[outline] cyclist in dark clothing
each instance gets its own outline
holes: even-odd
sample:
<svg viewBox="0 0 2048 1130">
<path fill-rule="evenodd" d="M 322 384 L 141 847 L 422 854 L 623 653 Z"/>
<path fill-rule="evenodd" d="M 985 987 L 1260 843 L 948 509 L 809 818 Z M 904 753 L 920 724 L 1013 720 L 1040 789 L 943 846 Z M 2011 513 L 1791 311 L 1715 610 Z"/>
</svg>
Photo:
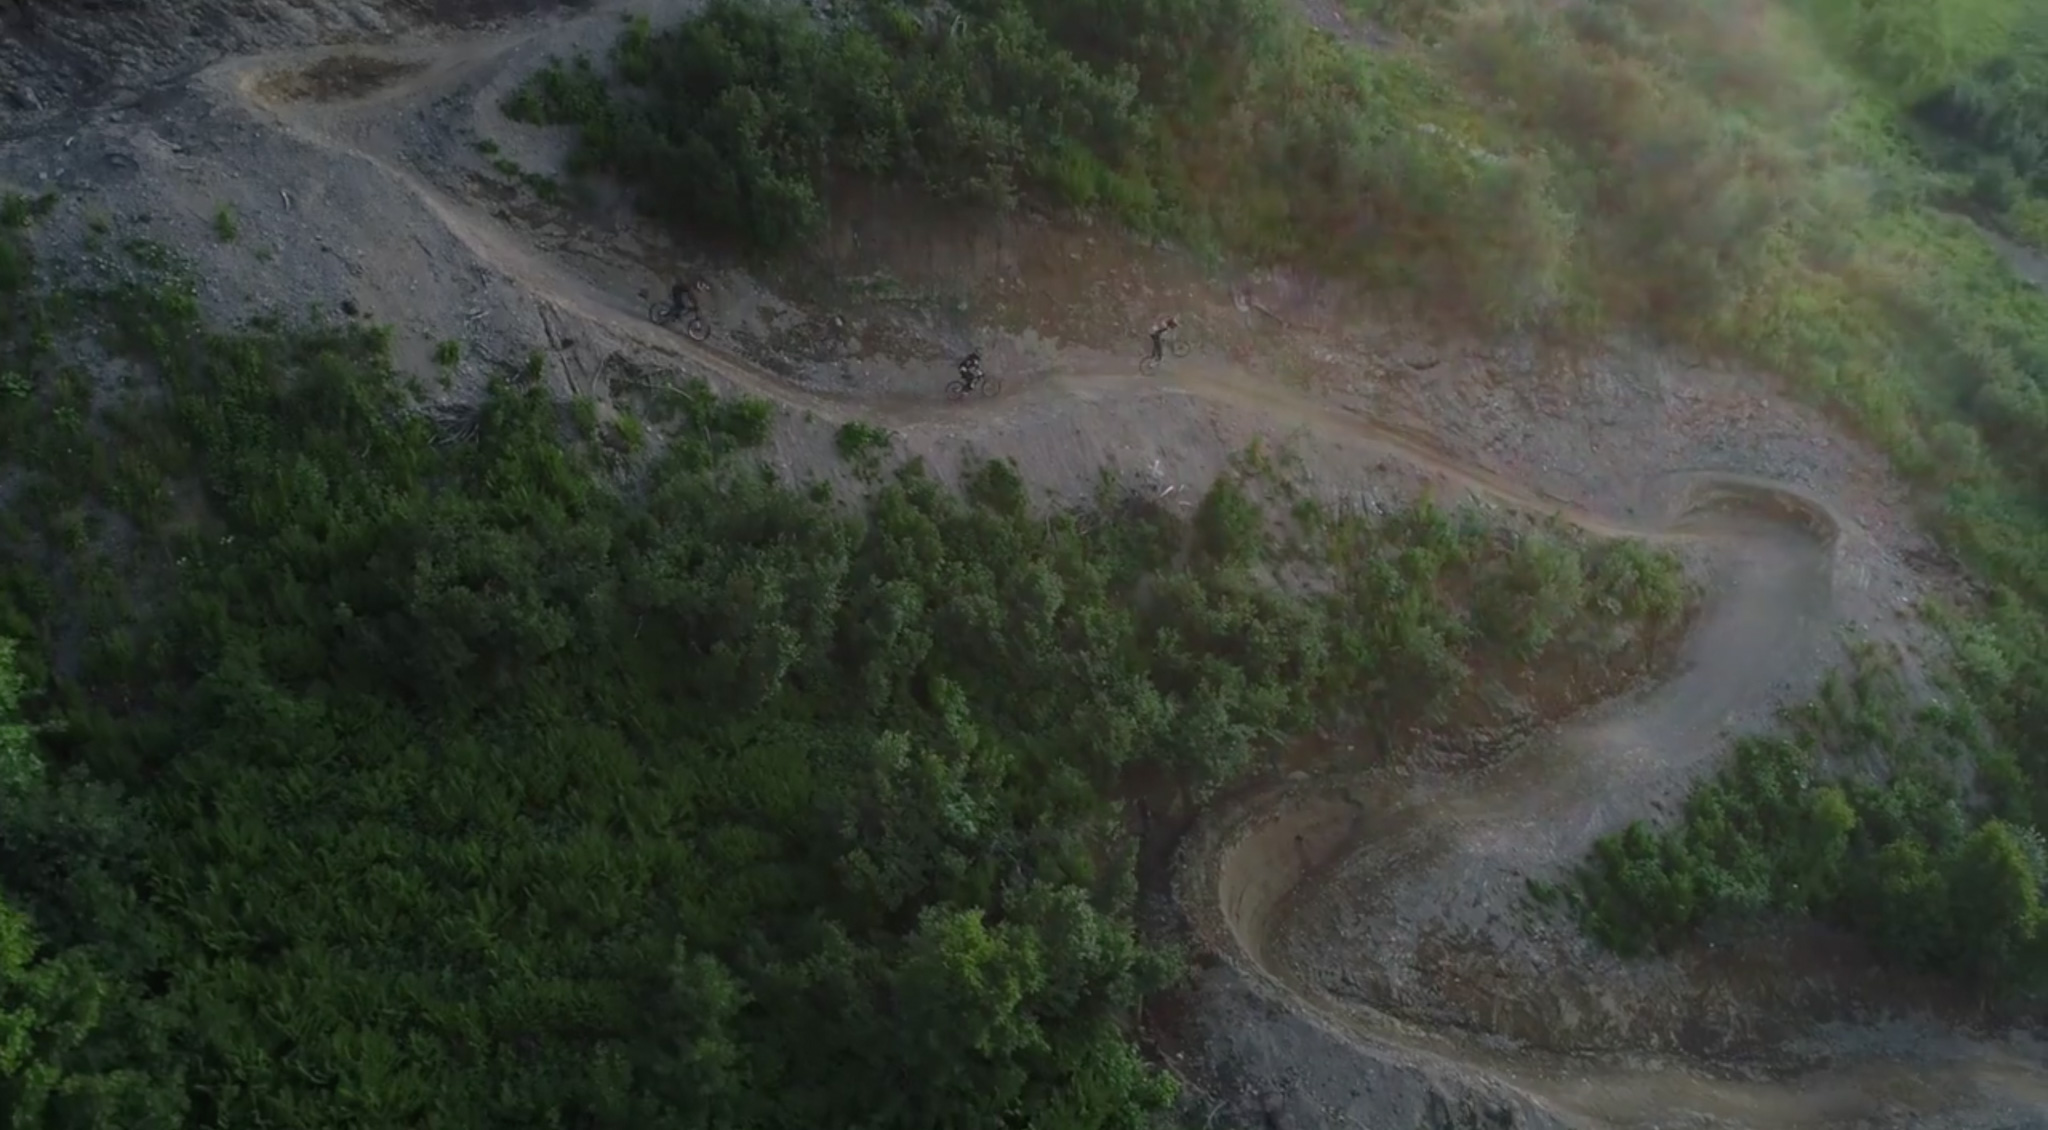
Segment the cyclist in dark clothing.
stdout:
<svg viewBox="0 0 2048 1130">
<path fill-rule="evenodd" d="M 684 281 L 675 281 L 671 289 L 671 303 L 679 316 L 699 313 L 698 307 L 693 289 Z"/>
<path fill-rule="evenodd" d="M 977 350 L 969 353 L 958 364 L 958 369 L 965 391 L 972 391 L 984 377 L 981 353 Z"/>
</svg>

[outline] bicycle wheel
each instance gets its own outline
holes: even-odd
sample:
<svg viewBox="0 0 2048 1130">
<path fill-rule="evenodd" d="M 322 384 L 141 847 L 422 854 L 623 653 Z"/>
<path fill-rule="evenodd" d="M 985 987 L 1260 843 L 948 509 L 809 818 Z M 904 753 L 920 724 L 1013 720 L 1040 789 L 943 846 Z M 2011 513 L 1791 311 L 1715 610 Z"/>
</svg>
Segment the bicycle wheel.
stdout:
<svg viewBox="0 0 2048 1130">
<path fill-rule="evenodd" d="M 1003 383 L 1002 378 L 985 376 L 977 387 L 982 397 L 993 397 L 999 394 Z"/>
<path fill-rule="evenodd" d="M 667 304 L 658 302 L 650 305 L 648 314 L 650 321 L 658 325 L 665 325 L 672 321 L 677 316 L 677 312 Z"/>
<path fill-rule="evenodd" d="M 1184 340 L 1176 340 L 1171 343 L 1170 349 L 1173 355 L 1178 358 L 1187 356 L 1192 351 L 1192 344 Z"/>
<path fill-rule="evenodd" d="M 685 327 L 687 335 L 693 340 L 701 342 L 708 339 L 710 332 L 710 328 L 707 322 L 701 317 L 691 318 Z"/>
<path fill-rule="evenodd" d="M 964 380 L 956 379 L 945 385 L 945 391 L 949 399 L 958 400 L 962 398 L 967 390 Z"/>
</svg>

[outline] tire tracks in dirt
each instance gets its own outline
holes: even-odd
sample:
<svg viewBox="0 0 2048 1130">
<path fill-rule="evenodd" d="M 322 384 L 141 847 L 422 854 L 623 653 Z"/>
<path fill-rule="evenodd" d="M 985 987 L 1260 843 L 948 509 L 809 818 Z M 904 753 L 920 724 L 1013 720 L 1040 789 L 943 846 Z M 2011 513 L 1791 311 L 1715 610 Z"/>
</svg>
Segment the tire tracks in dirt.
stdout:
<svg viewBox="0 0 2048 1130">
<path fill-rule="evenodd" d="M 938 398 L 836 396 L 798 389 L 744 359 L 650 325 L 637 305 L 560 268 L 509 228 L 427 181 L 375 140 L 375 120 L 418 109 L 505 65 L 511 53 L 543 32 L 518 33 L 358 52 L 419 67 L 348 103 L 286 104 L 265 99 L 260 80 L 336 54 L 336 49 L 243 58 L 219 65 L 198 78 L 308 143 L 367 164 L 407 188 L 478 259 L 536 296 L 655 354 L 834 423 L 863 419 L 909 432 L 991 424 L 1036 402 L 1175 394 L 1314 431 L 1425 471 L 1450 490 L 1560 520 L 1601 536 L 1707 544 L 1732 561 L 1688 642 L 1682 671 L 1662 686 L 1613 704 L 1481 774 L 1424 793 L 1325 781 L 1292 782 L 1209 815 L 1184 845 L 1177 889 L 1202 941 L 1278 999 L 1373 1056 L 1428 1068 L 1474 1069 L 1503 1081 L 1542 1108 L 1593 1124 L 1654 1125 L 1687 1110 L 1756 1126 L 1831 1126 L 1855 1122 L 1883 1103 L 1924 1105 L 1929 1088 L 1963 1094 L 1988 1081 L 2039 1093 L 2039 1065 L 1853 1068 L 1781 1083 L 1730 1082 L 1681 1066 L 1567 1063 L 1497 1050 L 1476 1037 L 1431 1032 L 1355 1000 L 1339 1000 L 1316 977 L 1295 932 L 1310 908 L 1327 909 L 1342 890 L 1377 889 L 1398 910 L 1441 900 L 1444 891 L 1482 889 L 1492 910 L 1520 894 L 1503 876 L 1568 859 L 1651 789 L 1681 785 L 1709 767 L 1723 747 L 1722 724 L 1735 710 L 1781 693 L 1789 677 L 1812 669 L 1832 635 L 1835 555 L 1843 538 L 1860 536 L 1820 499 L 1778 483 L 1722 473 L 1679 472 L 1642 486 L 1643 520 L 1620 521 L 1447 456 L 1424 436 L 1345 412 L 1205 357 L 1181 362 L 1164 378 L 1099 372 L 1052 373 L 968 410 Z M 606 5 L 581 19 L 615 18 Z M 1349 944 L 1377 945 L 1370 931 Z"/>
</svg>

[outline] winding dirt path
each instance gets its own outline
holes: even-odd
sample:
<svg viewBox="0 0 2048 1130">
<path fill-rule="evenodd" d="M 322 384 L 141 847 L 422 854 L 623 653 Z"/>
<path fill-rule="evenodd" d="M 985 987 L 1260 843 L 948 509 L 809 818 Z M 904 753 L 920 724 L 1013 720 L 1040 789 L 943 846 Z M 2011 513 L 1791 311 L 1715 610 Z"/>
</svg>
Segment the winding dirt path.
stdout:
<svg viewBox="0 0 2048 1130">
<path fill-rule="evenodd" d="M 1821 500 L 1781 485 L 1722 474 L 1679 473 L 1649 483 L 1628 518 L 1607 517 L 1445 456 L 1424 437 L 1392 429 L 1200 356 L 1157 378 L 1105 373 L 1056 373 L 968 410 L 989 421 L 1054 398 L 1101 400 L 1164 389 L 1342 438 L 1365 451 L 1406 461 L 1469 493 L 1524 510 L 1552 514 L 1599 535 L 1708 543 L 1725 565 L 1673 680 L 1615 703 L 1475 777 L 1423 782 L 1363 778 L 1296 782 L 1211 815 L 1184 844 L 1178 889 L 1204 941 L 1281 1000 L 1380 1059 L 1482 1070 L 1563 1117 L 1613 1125 L 1667 1125 L 1674 1113 L 1697 1112 L 1751 1126 L 1839 1126 L 1902 1106 L 1930 1113 L 1992 1093 L 2042 1096 L 2040 1065 L 1981 1056 L 1929 1066 L 1889 1063 L 1843 1068 L 1780 1083 L 1728 1082 L 1684 1066 L 1560 1060 L 1496 1049 L 1480 1036 L 1429 1031 L 1348 990 L 1331 973 L 1331 953 L 1412 955 L 1424 921 L 1486 933 L 1521 894 L 1520 874 L 1540 872 L 1578 854 L 1595 835 L 1640 812 L 1623 810 L 1648 788 L 1692 780 L 1725 748 L 1725 723 L 1810 681 L 1820 672 L 1837 624 L 1835 557 L 1844 540 L 1861 536 Z M 279 102 L 266 97 L 263 78 L 302 68 L 333 50 L 231 60 L 199 78 L 308 142 L 364 162 L 406 187 L 482 261 L 537 295 L 653 352 L 714 372 L 734 385 L 835 422 L 862 418 L 906 431 L 960 428 L 962 408 L 932 398 L 837 397 L 799 390 L 741 358 L 648 324 L 630 296 L 607 293 L 548 259 L 508 226 L 428 182 L 380 137 L 378 125 L 484 81 L 543 30 L 374 52 L 417 68 L 348 103 Z M 604 7 L 582 19 L 616 21 Z"/>
</svg>

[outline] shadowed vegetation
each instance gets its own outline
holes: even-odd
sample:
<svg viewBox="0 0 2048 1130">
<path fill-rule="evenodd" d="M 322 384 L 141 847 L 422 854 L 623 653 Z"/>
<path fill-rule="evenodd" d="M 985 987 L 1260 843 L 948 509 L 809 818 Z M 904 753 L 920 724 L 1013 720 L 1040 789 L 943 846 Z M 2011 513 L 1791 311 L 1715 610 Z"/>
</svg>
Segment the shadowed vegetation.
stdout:
<svg viewBox="0 0 2048 1130">
<path fill-rule="evenodd" d="M 1380 518 L 1298 504 L 1281 519 L 1260 500 L 1285 484 L 1250 461 L 1186 520 L 1114 489 L 1073 513 L 1035 507 L 1008 464 L 973 467 L 962 495 L 906 464 L 854 501 L 770 476 L 750 454 L 768 437 L 771 408 L 644 373 L 611 388 L 615 417 L 547 399 L 532 368 L 500 374 L 481 405 L 431 408 L 390 364 L 383 333 L 264 320 L 231 332 L 206 325 L 176 259 L 149 243 L 59 285 L 8 231 L 0 258 L 0 640 L 0 764 L 0 1104 L 18 1126 L 151 1127 L 1144 1127 L 1173 1094 L 1127 1036 L 1136 1002 L 1174 977 L 1174 956 L 1141 945 L 1132 924 L 1133 856 L 1109 796 L 1139 769 L 1193 803 L 1268 745 L 1348 706 L 1409 721 L 1431 717 L 1497 652 L 1640 663 L 1683 616 L 1687 593 L 1670 558 L 1418 509 Z M 883 436 L 846 432 L 843 450 L 878 462 Z M 1518 594 L 1475 615 L 1455 597 L 1474 589 Z M 1322 579 L 1307 594 L 1274 586 L 1281 573 Z"/>
</svg>

